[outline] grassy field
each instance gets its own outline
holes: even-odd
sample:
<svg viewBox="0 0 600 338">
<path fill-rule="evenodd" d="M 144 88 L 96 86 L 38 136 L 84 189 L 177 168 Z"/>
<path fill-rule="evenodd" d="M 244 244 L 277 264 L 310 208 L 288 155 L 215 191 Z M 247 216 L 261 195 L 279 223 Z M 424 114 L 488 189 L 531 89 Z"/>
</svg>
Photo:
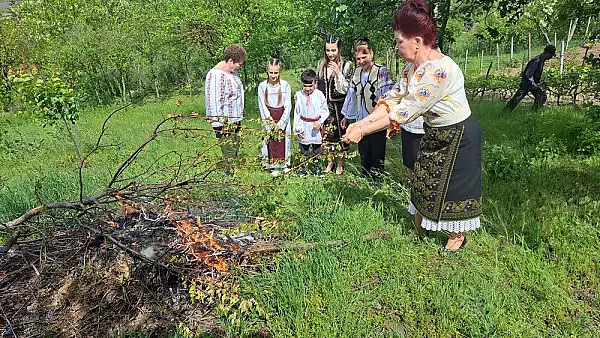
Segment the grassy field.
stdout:
<svg viewBox="0 0 600 338">
<path fill-rule="evenodd" d="M 446 237 L 442 234 L 419 240 L 415 238 L 413 222 L 406 211 L 408 195 L 405 170 L 401 164 L 400 139 L 388 143 L 386 167 L 390 178 L 378 186 L 354 175 L 358 161 L 355 157 L 344 176 L 284 178 L 245 197 L 245 210 L 248 215 L 285 218 L 286 232 L 298 242 L 317 242 L 348 238 L 346 245 L 300 253 L 288 253 L 265 260 L 265 269 L 258 275 L 241 277 L 242 297 L 257 299 L 265 315 L 244 314 L 241 326 L 235 326 L 225 317 L 222 323 L 232 336 L 250 335 L 257 327 L 267 326 L 275 337 L 495 337 L 538 337 L 563 336 L 592 337 L 600 335 L 600 302 L 598 292 L 600 281 L 600 158 L 574 156 L 573 141 L 587 120 L 582 110 L 571 107 L 559 107 L 533 112 L 526 103 L 508 115 L 501 113 L 502 102 L 472 101 L 472 109 L 484 128 L 484 187 L 485 209 L 482 229 L 468 235 L 469 244 L 459 253 L 439 256 L 438 249 Z M 40 123 L 24 116 L 1 116 L 0 121 L 0 221 L 5 222 L 41 202 L 77 199 L 76 157 L 64 134 L 56 127 L 42 127 Z M 176 97 L 162 102 L 150 102 L 126 109 L 111 120 L 105 142 L 115 145 L 92 156 L 85 172 L 86 195 L 102 189 L 118 165 L 150 134 L 156 123 L 169 113 L 203 111 L 203 99 L 198 97 Z M 143 169 L 161 154 L 176 150 L 183 154 L 192 154 L 212 144 L 212 137 L 206 141 L 173 136 L 162 138 L 152 145 L 132 169 L 132 174 Z M 248 160 L 235 179 L 246 183 L 264 181 L 270 175 L 257 169 L 260 148 L 258 135 L 247 135 L 241 154 Z M 85 110 L 79 123 L 83 149 L 91 149 L 105 118 L 114 108 Z M 377 230 L 391 231 L 391 238 L 364 242 L 360 237 Z M 248 115 L 258 117 L 255 96 L 248 92 Z M 287 77 L 297 90 L 297 73 L 287 73 Z M 204 121 L 190 121 L 191 125 L 209 127 Z"/>
<path fill-rule="evenodd" d="M 585 120 L 577 109 L 569 107 L 549 109 L 534 114 L 525 104 L 510 115 L 500 114 L 501 102 L 472 102 L 472 108 L 484 128 L 485 210 L 482 229 L 470 235 L 466 249 L 453 255 L 440 256 L 437 250 L 443 242 L 443 235 L 415 242 L 412 222 L 405 210 L 407 196 L 403 183 L 404 177 L 399 161 L 399 145 L 396 140 L 389 145 L 388 167 L 391 171 L 391 182 L 375 187 L 347 175 L 341 180 L 288 182 L 281 195 L 281 213 L 294 218 L 300 239 L 308 241 L 323 241 L 346 238 L 351 241 L 343 247 L 316 250 L 305 255 L 287 256 L 276 262 L 272 271 L 245 281 L 249 294 L 259 299 L 271 316 L 267 321 L 275 337 L 409 337 L 422 336 L 451 337 L 470 336 L 483 337 L 596 336 L 600 335 L 599 284 L 600 234 L 598 230 L 600 215 L 598 158 L 577 158 L 569 155 L 569 146 L 579 125 Z M 393 239 L 366 243 L 360 240 L 361 236 L 380 229 L 393 232 Z"/>
</svg>

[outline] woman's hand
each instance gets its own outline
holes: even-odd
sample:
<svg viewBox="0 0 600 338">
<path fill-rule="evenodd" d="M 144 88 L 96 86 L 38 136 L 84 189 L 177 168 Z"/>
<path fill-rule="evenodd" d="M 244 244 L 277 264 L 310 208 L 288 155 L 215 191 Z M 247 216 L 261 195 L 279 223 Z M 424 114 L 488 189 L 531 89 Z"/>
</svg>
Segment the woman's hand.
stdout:
<svg viewBox="0 0 600 338">
<path fill-rule="evenodd" d="M 336 74 L 340 72 L 340 69 L 337 63 L 332 61 L 329 61 L 328 66 L 332 71 L 336 73 Z"/>
<path fill-rule="evenodd" d="M 358 127 L 350 128 L 353 125 L 351 125 L 343 137 L 342 141 L 348 143 L 357 143 L 361 141 L 364 135 L 362 131 L 362 127 Z"/>
<path fill-rule="evenodd" d="M 386 132 L 386 138 L 389 139 L 390 139 L 396 135 L 401 131 L 396 129 L 392 127 L 390 128 L 388 128 Z"/>
<path fill-rule="evenodd" d="M 347 126 L 346 133 L 347 134 L 351 132 L 354 128 L 357 128 L 358 122 L 354 122 Z"/>
</svg>

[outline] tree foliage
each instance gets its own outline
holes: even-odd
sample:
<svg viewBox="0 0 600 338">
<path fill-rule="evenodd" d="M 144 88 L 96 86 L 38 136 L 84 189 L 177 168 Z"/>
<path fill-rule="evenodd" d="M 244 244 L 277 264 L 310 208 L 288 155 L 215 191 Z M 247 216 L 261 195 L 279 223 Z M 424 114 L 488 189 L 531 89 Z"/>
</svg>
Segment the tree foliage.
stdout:
<svg viewBox="0 0 600 338">
<path fill-rule="evenodd" d="M 204 75 L 218 60 L 224 47 L 230 43 L 241 43 L 247 48 L 249 59 L 241 74 L 247 84 L 256 83 L 269 57 L 278 57 L 290 68 L 313 67 L 322 54 L 323 36 L 329 33 L 339 34 L 343 41 L 343 54 L 350 57 L 353 42 L 360 37 L 370 37 L 379 59 L 394 46 L 391 28 L 393 14 L 399 3 L 391 0 L 306 0 L 302 1 L 244 0 L 154 0 L 150 2 L 135 0 L 24 0 L 10 10 L 12 14 L 4 17 L 1 24 L 0 62 L 3 78 L 1 94 L 8 91 L 7 78 L 8 66 L 16 67 L 20 64 L 35 64 L 45 76 L 58 71 L 71 84 L 81 102 L 92 104 L 104 104 L 116 99 L 127 101 L 151 95 L 159 97 L 173 90 L 184 90 L 191 93 L 202 85 Z M 476 41 L 504 42 L 510 36 L 523 38 L 523 34 L 539 28 L 545 30 L 569 27 L 569 21 L 579 16 L 581 27 L 588 16 L 598 12 L 600 5 L 591 0 L 510 1 L 506 0 L 431 0 L 432 10 L 438 21 L 440 46 L 444 52 L 460 37 L 470 34 Z M 4 93 L 1 101 L 6 110 L 9 105 Z"/>
</svg>

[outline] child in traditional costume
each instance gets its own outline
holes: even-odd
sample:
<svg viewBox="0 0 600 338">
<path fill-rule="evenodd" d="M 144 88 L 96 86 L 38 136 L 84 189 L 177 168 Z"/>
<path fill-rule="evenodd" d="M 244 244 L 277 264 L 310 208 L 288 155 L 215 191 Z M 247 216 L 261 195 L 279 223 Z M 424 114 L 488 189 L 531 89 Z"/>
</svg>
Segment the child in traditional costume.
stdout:
<svg viewBox="0 0 600 338">
<path fill-rule="evenodd" d="M 312 70 L 305 70 L 301 75 L 301 81 L 303 86 L 303 90 L 297 92 L 294 98 L 295 102 L 293 130 L 299 141 L 300 145 L 300 153 L 304 158 L 304 164 L 298 176 L 306 175 L 306 163 L 312 158 L 314 158 L 314 164 L 312 168 L 314 173 L 320 174 L 320 169 L 317 160 L 322 151 L 322 146 L 324 134 L 323 124 L 329 115 L 326 98 L 322 92 L 316 88 L 316 73 Z M 312 152 L 309 150 L 312 146 Z"/>
<path fill-rule="evenodd" d="M 274 58 L 268 61 L 267 69 L 268 79 L 259 84 L 258 91 L 258 101 L 261 118 L 264 128 L 269 134 L 263 141 L 262 151 L 263 165 L 267 170 L 273 170 L 271 175 L 276 176 L 280 175 L 282 171 L 286 173 L 289 171 L 291 148 L 291 126 L 290 122 L 291 104 L 291 88 L 288 82 L 280 79 L 281 64 L 278 59 Z"/>
<path fill-rule="evenodd" d="M 333 155 L 327 166 L 325 172 L 332 172 L 335 163 L 337 175 L 343 172 L 344 159 L 343 154 L 348 150 L 349 145 L 341 140 L 346 131 L 347 122 L 342 113 L 342 109 L 352 76 L 352 69 L 350 61 L 344 59 L 341 55 L 341 39 L 334 35 L 327 35 L 325 39 L 324 52 L 324 58 L 320 60 L 317 70 L 318 72 L 318 89 L 326 96 L 329 113 L 329 117 L 325 123 L 325 142 Z"/>
</svg>

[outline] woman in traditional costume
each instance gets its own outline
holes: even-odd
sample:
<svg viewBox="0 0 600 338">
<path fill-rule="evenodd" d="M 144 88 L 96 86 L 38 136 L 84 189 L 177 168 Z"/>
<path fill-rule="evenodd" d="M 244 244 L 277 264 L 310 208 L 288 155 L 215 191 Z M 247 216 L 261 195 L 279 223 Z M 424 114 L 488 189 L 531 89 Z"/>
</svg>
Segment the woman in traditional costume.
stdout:
<svg viewBox="0 0 600 338">
<path fill-rule="evenodd" d="M 267 169 L 272 171 L 273 176 L 279 176 L 283 170 L 286 174 L 289 170 L 291 151 L 291 125 L 290 121 L 291 103 L 291 88 L 288 82 L 280 79 L 280 74 L 282 66 L 278 59 L 274 58 L 267 63 L 267 79 L 258 85 L 258 101 L 262 122 L 267 135 L 263 140 L 262 150 L 263 166 Z"/>
<path fill-rule="evenodd" d="M 372 47 L 368 38 L 361 38 L 355 44 L 354 52 L 357 64 L 350 85 L 342 111 L 342 113 L 347 120 L 353 120 L 360 121 L 369 117 L 372 112 L 374 111 L 379 99 L 383 97 L 394 85 L 391 75 L 387 68 L 374 62 L 374 53 Z M 383 173 L 386 149 L 386 131 L 384 130 L 372 134 L 363 136 L 358 145 L 361 162 L 363 175 L 375 179 L 379 179 Z"/>
<path fill-rule="evenodd" d="M 449 232 L 449 238 L 443 250 L 452 251 L 460 249 L 466 242 L 465 232 L 479 228 L 482 209 L 482 133 L 479 123 L 471 113 L 464 89 L 464 77 L 459 67 L 452 59 L 436 50 L 436 25 L 425 0 L 409 0 L 396 10 L 393 24 L 397 53 L 413 66 L 408 75 L 408 84 L 388 93 L 369 118 L 350 125 L 343 141 L 358 143 L 364 136 L 392 127 L 397 129 L 423 115 L 425 133 L 421 141 L 414 168 L 414 173 L 411 182 L 411 202 L 408 210 L 416 216 L 415 221 L 418 229 Z"/>
<path fill-rule="evenodd" d="M 324 142 L 333 155 L 324 172 L 332 172 L 335 163 L 337 165 L 336 170 L 337 175 L 342 173 L 344 164 L 343 153 L 348 150 L 348 144 L 340 140 L 345 133 L 347 124 L 342 113 L 342 107 L 344 103 L 352 75 L 351 61 L 344 59 L 341 55 L 341 39 L 333 35 L 327 35 L 325 39 L 324 52 L 324 58 L 319 61 L 317 69 L 318 80 L 317 85 L 318 89 L 325 94 L 329 111 L 329 117 L 325 123 L 325 130 L 326 134 Z"/>
</svg>

